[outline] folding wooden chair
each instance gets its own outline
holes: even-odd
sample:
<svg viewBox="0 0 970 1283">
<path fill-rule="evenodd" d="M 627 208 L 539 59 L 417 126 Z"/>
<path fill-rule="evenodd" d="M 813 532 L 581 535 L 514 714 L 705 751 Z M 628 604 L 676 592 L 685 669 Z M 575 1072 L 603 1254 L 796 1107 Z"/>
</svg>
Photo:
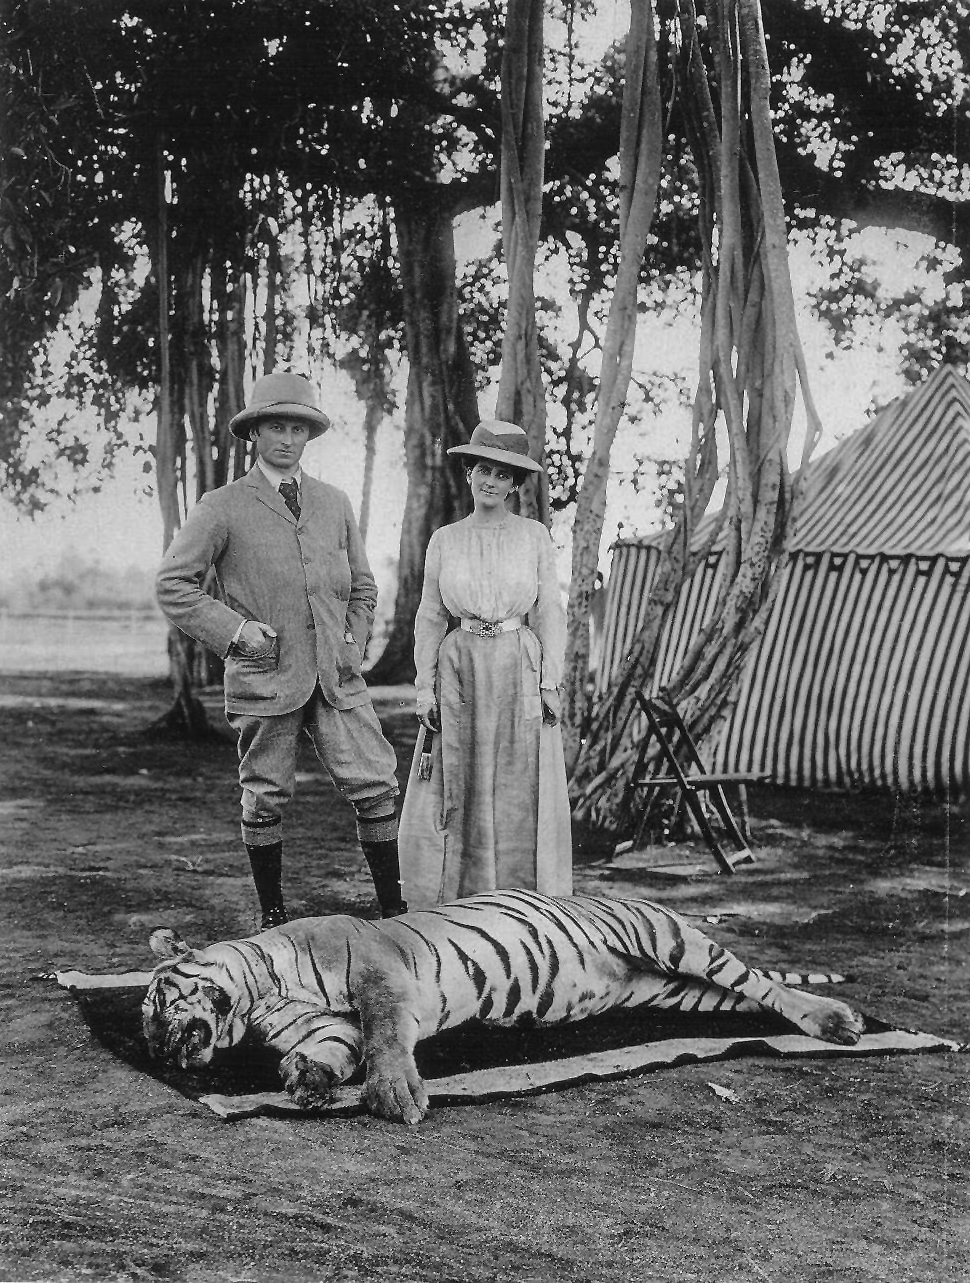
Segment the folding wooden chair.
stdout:
<svg viewBox="0 0 970 1283">
<path fill-rule="evenodd" d="M 631 793 L 644 791 L 648 793 L 632 845 L 639 845 L 652 807 L 653 795 L 663 788 L 676 788 L 722 871 L 732 874 L 738 865 L 755 862 L 748 840 L 750 838 L 745 784 L 766 778 L 762 775 L 739 773 L 710 773 L 702 760 L 695 742 L 676 707 L 667 700 L 646 698 L 640 690 L 636 697 L 647 719 L 647 730 L 640 748 L 630 785 Z M 723 827 L 725 835 L 736 848 L 734 852 L 726 851 L 714 830 L 703 805 L 703 794 L 708 795 Z M 660 757 L 651 774 L 642 774 L 652 738 L 656 742 Z M 724 791 L 724 786 L 735 786 L 738 791 L 740 823 L 734 817 Z"/>
</svg>

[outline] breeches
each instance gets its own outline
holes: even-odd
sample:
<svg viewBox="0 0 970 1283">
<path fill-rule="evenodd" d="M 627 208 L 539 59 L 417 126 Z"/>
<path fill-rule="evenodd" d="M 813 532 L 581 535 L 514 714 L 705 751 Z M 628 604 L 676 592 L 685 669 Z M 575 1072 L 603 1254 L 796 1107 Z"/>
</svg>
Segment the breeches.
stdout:
<svg viewBox="0 0 970 1283">
<path fill-rule="evenodd" d="M 291 713 L 261 717 L 232 713 L 226 715 L 238 738 L 239 778 L 242 791 L 243 824 L 278 818 L 295 791 L 298 746 L 301 732 L 306 732 L 321 763 L 325 766 L 341 795 L 352 804 L 359 820 L 392 815 L 397 791 L 395 751 L 384 736 L 371 702 L 341 711 L 329 706 L 318 687 L 308 703 Z"/>
</svg>

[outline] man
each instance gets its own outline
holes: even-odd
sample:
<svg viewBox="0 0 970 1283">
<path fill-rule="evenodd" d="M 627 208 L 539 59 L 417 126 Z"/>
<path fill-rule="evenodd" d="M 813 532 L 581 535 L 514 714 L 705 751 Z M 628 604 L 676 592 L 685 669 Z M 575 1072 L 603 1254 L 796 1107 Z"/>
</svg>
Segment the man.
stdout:
<svg viewBox="0 0 970 1283">
<path fill-rule="evenodd" d="M 238 737 L 239 777 L 242 790 L 242 832 L 261 909 L 263 929 L 288 921 L 282 894 L 283 810 L 294 793 L 299 736 L 305 730 L 340 792 L 355 808 L 359 841 L 372 875 L 382 916 L 394 916 L 407 910 L 401 898 L 397 841 L 395 753 L 383 735 L 360 670 L 376 606 L 376 587 L 349 500 L 342 491 L 303 474 L 299 463 L 307 443 L 331 427 L 308 380 L 298 375 L 275 372 L 256 381 L 248 406 L 231 420 L 230 432 L 255 444 L 256 464 L 246 476 L 203 497 L 169 547 L 157 577 L 157 596 L 163 612 L 175 626 L 225 658 L 225 712 Z M 205 593 L 202 585 L 213 568 L 222 600 Z"/>
</svg>

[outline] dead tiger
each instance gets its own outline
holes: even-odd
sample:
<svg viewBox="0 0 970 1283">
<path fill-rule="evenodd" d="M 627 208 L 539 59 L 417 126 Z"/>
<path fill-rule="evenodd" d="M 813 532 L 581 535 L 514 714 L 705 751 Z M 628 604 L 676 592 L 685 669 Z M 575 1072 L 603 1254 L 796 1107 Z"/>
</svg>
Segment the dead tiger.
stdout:
<svg viewBox="0 0 970 1283">
<path fill-rule="evenodd" d="M 473 1019 L 504 1026 L 575 1021 L 618 1008 L 648 1006 L 685 1010 L 765 1010 L 777 1013 L 807 1035 L 835 1043 L 855 1044 L 864 1028 L 861 1017 L 842 1001 L 788 988 L 776 974 L 752 969 L 676 914 L 648 901 L 582 896 L 552 898 L 526 891 L 501 891 L 376 922 L 343 915 L 300 919 L 250 938 L 192 950 L 171 930 L 152 935 L 153 952 L 168 959 L 156 967 L 143 1006 L 144 1031 L 152 1056 L 194 1069 L 208 1064 L 216 1051 L 237 1045 L 247 1032 L 282 1053 L 280 1071 L 286 1089 L 302 1107 L 318 1106 L 365 1061 L 367 1107 L 378 1116 L 415 1124 L 426 1114 L 429 1099 L 413 1058 L 418 1041 Z"/>
</svg>

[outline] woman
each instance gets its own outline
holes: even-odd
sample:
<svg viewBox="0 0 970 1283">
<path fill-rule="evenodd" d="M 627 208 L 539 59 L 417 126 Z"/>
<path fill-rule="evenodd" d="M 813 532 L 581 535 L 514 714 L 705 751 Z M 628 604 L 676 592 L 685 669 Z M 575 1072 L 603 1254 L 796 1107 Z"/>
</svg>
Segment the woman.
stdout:
<svg viewBox="0 0 970 1283">
<path fill-rule="evenodd" d="M 513 424 L 493 420 L 478 424 L 468 444 L 448 451 L 467 460 L 466 475 L 475 507 L 469 517 L 434 532 L 427 551 L 423 589 L 415 626 L 417 714 L 421 725 L 401 818 L 400 853 L 404 894 L 412 910 L 493 889 L 526 888 L 557 895 L 572 892 L 570 819 L 559 717 L 565 625 L 551 538 L 543 524 L 511 514 L 505 504 L 510 495 L 541 467 L 529 457 L 526 433 Z M 430 774 L 419 762 L 431 739 Z"/>
</svg>

